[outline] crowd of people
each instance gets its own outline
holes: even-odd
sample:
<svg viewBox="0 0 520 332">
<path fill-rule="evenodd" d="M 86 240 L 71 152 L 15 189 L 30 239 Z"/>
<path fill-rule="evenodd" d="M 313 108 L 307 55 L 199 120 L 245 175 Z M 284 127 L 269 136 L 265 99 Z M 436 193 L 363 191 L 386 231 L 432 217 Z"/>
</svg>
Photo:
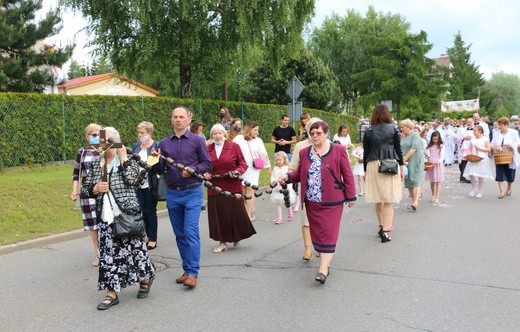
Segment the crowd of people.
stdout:
<svg viewBox="0 0 520 332">
<path fill-rule="evenodd" d="M 468 197 L 482 198 L 484 179 L 494 179 L 498 182 L 500 200 L 511 195 L 516 169 L 520 165 L 519 136 L 520 124 L 510 127 L 508 118 L 499 118 L 495 124 L 490 124 L 477 113 L 464 121 L 445 119 L 428 123 L 405 119 L 396 124 L 387 106 L 380 104 L 375 107 L 370 119 L 360 119 L 359 145 L 355 146 L 350 138 L 348 125 L 339 125 L 332 139 L 329 124 L 306 113 L 301 114 L 298 131 L 289 125 L 290 117 L 284 114 L 272 132 L 271 142 L 275 145 L 274 166 L 259 133 L 259 124 L 253 120 L 243 126 L 241 118 L 232 118 L 226 106 L 219 109 L 219 122 L 212 126 L 207 140 L 204 134 L 204 124 L 194 121 L 192 111 L 182 106 L 174 108 L 171 114 L 172 134 L 158 141 L 153 139 L 154 124 L 145 120 L 137 125 L 137 141 L 128 151 L 120 142 L 119 132 L 114 128 L 91 124 L 85 128 L 86 146 L 79 149 L 73 171 L 71 200 L 77 200 L 81 206 L 84 229 L 90 231 L 96 259 L 91 264 L 99 269 L 98 289 L 107 291 L 98 308 L 103 311 L 120 302 L 116 293 L 130 285 L 139 284 L 138 299 L 147 297 L 155 277 L 155 270 L 147 251 L 157 248 L 157 197 L 153 193 L 152 179 L 165 175 L 167 185 L 165 197 L 169 218 L 182 262 L 183 273 L 175 282 L 190 288 L 197 287 L 201 256 L 199 222 L 201 211 L 208 210 L 209 238 L 217 242 L 214 253 L 227 252 L 229 242 L 235 247 L 255 234 L 255 188 L 259 185 L 260 171 L 267 168 L 272 186 L 271 200 L 276 208 L 275 225 L 294 220 L 294 213 L 299 212 L 304 246 L 303 260 L 310 261 L 313 247 L 320 259 L 319 268 L 314 280 L 324 285 L 329 274 L 336 247 L 344 206 L 352 207 L 358 198 L 364 196 L 366 202 L 374 204 L 381 242 L 386 243 L 392 240 L 394 205 L 403 199 L 403 182 L 411 202 L 408 209 L 417 213 L 423 196 L 423 182 L 430 182 L 431 204 L 440 205 L 442 184 L 446 181 L 445 168 L 455 163 L 459 164 L 460 182 L 471 183 Z M 142 216 L 144 231 L 137 236 L 125 237 L 114 236 L 114 224 L 121 213 Z M 99 137 L 102 130 L 111 146 L 100 144 Z M 204 180 L 207 187 L 207 209 L 204 202 Z M 355 161 L 351 167 L 350 154 Z"/>
</svg>

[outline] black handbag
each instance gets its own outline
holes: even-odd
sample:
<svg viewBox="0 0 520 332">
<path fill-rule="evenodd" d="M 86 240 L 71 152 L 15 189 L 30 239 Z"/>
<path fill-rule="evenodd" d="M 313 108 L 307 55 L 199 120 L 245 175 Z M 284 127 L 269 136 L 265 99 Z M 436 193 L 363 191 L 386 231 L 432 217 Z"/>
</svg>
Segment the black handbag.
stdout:
<svg viewBox="0 0 520 332">
<path fill-rule="evenodd" d="M 152 176 L 151 183 L 151 187 L 150 189 L 153 195 L 157 201 L 165 201 L 166 199 L 166 194 L 167 184 L 166 180 L 167 174 L 168 173 L 164 172 L 160 175 L 161 176 L 157 175 Z"/>
<path fill-rule="evenodd" d="M 130 214 L 123 212 L 119 215 L 114 217 L 114 221 L 112 224 L 112 231 L 113 237 L 118 238 L 141 238 L 145 236 L 145 231 L 144 218 L 141 214 L 135 215 Z"/>
<path fill-rule="evenodd" d="M 392 175 L 398 174 L 398 162 L 394 160 L 380 160 L 378 161 L 379 165 L 378 172 L 381 173 Z"/>
<path fill-rule="evenodd" d="M 111 225 L 112 230 L 112 234 L 114 238 L 141 238 L 145 236 L 145 230 L 144 217 L 140 214 L 130 214 L 122 211 L 118 205 L 121 214 L 115 216 L 112 224 Z M 109 195 L 109 202 L 112 209 L 112 202 Z"/>
</svg>

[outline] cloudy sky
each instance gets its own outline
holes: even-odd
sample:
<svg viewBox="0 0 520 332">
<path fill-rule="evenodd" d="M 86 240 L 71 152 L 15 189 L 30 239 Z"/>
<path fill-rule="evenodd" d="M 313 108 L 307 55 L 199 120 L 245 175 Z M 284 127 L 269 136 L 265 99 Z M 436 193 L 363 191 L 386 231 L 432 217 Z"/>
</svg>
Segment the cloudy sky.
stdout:
<svg viewBox="0 0 520 332">
<path fill-rule="evenodd" d="M 344 16 L 349 8 L 364 16 L 370 4 L 377 10 L 386 13 L 401 14 L 411 25 L 411 32 L 418 32 L 423 29 L 428 35 L 428 41 L 434 45 L 428 56 L 437 57 L 446 52 L 446 48 L 453 46 L 454 35 L 459 31 L 465 43 L 470 45 L 471 59 L 479 68 L 486 78 L 490 78 L 492 73 L 502 71 L 513 74 L 520 75 L 520 30 L 518 22 L 520 18 L 520 1 L 514 0 L 496 0 L 492 1 L 478 0 L 350 0 L 316 0 L 316 14 L 313 20 L 312 27 L 320 27 L 324 18 L 334 13 Z M 60 35 L 53 37 L 47 41 L 58 45 L 73 41 L 75 36 L 77 47 L 73 57 L 81 62 L 88 61 L 88 50 L 83 49 L 84 41 L 87 37 L 80 31 L 86 24 L 79 14 L 64 12 L 64 27 Z M 45 8 L 55 7 L 58 0 L 43 0 Z"/>
</svg>

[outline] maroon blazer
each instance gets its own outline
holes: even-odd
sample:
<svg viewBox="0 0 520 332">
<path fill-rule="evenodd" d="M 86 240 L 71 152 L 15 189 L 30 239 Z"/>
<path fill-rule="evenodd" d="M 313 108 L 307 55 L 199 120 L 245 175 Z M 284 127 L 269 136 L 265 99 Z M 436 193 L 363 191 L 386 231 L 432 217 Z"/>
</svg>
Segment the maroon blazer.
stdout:
<svg viewBox="0 0 520 332">
<path fill-rule="evenodd" d="M 213 143 L 207 146 L 213 167 L 211 173 L 211 174 L 222 175 L 227 172 L 232 171 L 236 171 L 241 174 L 242 174 L 246 171 L 248 167 L 239 145 L 231 141 L 225 141 L 219 158 L 216 157 L 215 144 Z M 233 193 L 242 193 L 242 183 L 237 179 L 229 178 L 215 179 L 215 178 L 209 181 L 214 185 L 219 187 L 223 190 Z M 208 189 L 208 195 L 219 195 L 212 189 Z"/>
<path fill-rule="evenodd" d="M 346 201 L 353 201 L 357 200 L 355 183 L 348 156 L 344 147 L 338 144 L 332 144 L 328 153 L 322 156 L 321 170 L 322 186 L 322 205 L 337 205 L 342 204 Z M 299 151 L 299 161 L 298 168 L 294 171 L 288 173 L 288 182 L 301 182 L 301 203 L 303 204 L 306 196 L 308 171 L 312 163 L 310 156 L 312 145 Z M 324 164 L 328 164 L 335 177 L 344 184 L 344 190 L 342 190 L 340 184 L 336 183 L 334 177 Z"/>
</svg>

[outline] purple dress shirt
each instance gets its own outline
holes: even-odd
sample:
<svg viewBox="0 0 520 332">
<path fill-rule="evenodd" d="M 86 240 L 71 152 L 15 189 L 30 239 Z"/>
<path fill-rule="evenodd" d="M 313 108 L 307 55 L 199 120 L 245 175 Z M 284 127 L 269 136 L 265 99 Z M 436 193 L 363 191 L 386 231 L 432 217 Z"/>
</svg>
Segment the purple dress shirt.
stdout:
<svg viewBox="0 0 520 332">
<path fill-rule="evenodd" d="M 161 140 L 158 146 L 163 156 L 172 158 L 175 163 L 179 163 L 194 169 L 196 173 L 203 174 L 212 170 L 212 163 L 206 145 L 205 140 L 201 137 L 192 133 L 188 129 L 184 134 L 179 137 L 173 134 Z M 166 165 L 167 173 L 168 171 L 167 182 L 168 186 L 182 186 L 199 182 L 199 181 L 194 175 L 186 178 L 182 177 L 182 171 L 180 171 L 172 165 L 167 164 L 164 159 L 161 158 L 159 163 L 155 167 L 159 167 L 158 172 L 160 174 Z"/>
</svg>

